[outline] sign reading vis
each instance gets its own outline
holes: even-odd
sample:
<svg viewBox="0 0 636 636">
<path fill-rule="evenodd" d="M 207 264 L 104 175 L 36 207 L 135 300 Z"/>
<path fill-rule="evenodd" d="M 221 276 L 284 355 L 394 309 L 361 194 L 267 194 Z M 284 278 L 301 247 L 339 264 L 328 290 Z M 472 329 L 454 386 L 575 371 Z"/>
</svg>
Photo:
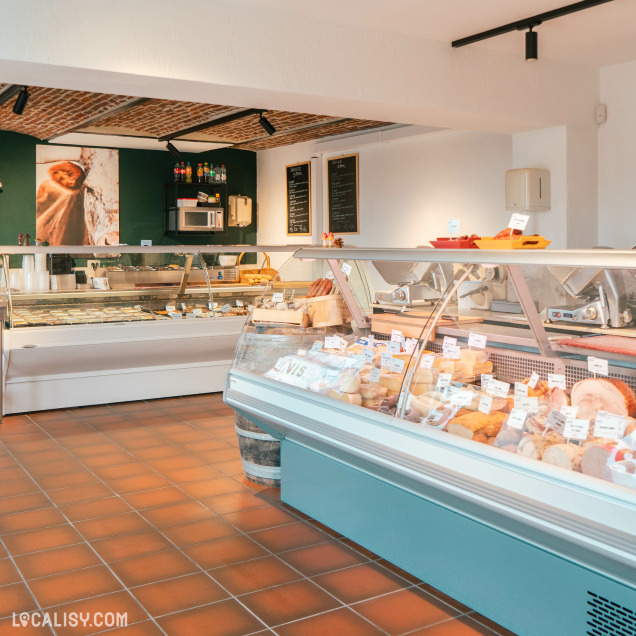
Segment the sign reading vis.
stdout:
<svg viewBox="0 0 636 636">
<path fill-rule="evenodd" d="M 286 166 L 287 196 L 287 235 L 311 236 L 311 176 L 310 161 L 296 164 Z"/>
<path fill-rule="evenodd" d="M 359 234 L 358 160 L 358 153 L 327 160 L 328 200 L 328 219 L 329 231 L 335 234 Z"/>
</svg>

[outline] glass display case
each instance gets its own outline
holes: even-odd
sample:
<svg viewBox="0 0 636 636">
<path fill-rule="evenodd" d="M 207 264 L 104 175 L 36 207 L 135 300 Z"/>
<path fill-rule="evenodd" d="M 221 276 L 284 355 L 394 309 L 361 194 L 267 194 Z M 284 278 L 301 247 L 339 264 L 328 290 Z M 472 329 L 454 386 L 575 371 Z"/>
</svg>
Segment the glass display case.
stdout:
<svg viewBox="0 0 636 636">
<path fill-rule="evenodd" d="M 3 327 L 3 413 L 8 413 L 220 390 L 248 311 L 263 292 L 265 283 L 285 285 L 278 271 L 264 266 L 270 250 L 283 258 L 292 254 L 290 248 L 262 248 L 251 246 L 225 246 L 83 247 L 1 247 L 4 310 Z M 258 264 L 239 264 L 240 252 L 253 253 Z"/>
<path fill-rule="evenodd" d="M 266 293 L 255 305 L 241 336 L 226 388 L 226 402 L 282 440 L 282 499 L 517 632 L 573 634 L 587 633 L 587 605 L 598 592 L 622 608 L 636 608 L 636 330 L 631 316 L 636 306 L 636 253 L 610 250 L 559 251 L 332 249 L 302 248 L 294 256 L 321 264 L 320 277 L 303 297 L 299 291 L 282 299 Z M 505 610 L 491 598 L 493 589 L 507 595 L 516 571 L 524 580 L 515 584 L 518 591 L 578 579 L 555 601 L 547 592 L 538 613 L 523 604 Z M 481 582 L 485 588 L 461 586 L 461 576 Z M 554 569 L 554 580 L 548 583 L 543 566 Z M 389 508 L 393 524 L 391 531 L 384 519 Z M 577 564 L 561 570 L 556 561 Z M 477 545 L 491 557 L 473 553 Z M 426 537 L 413 528 L 416 520 Z"/>
</svg>

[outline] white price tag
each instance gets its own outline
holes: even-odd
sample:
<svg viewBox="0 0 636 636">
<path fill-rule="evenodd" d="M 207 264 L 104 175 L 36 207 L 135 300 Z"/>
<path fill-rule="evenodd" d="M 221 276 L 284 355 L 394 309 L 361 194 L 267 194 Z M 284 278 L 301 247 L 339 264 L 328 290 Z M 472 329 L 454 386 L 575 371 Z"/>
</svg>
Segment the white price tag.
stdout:
<svg viewBox="0 0 636 636">
<path fill-rule="evenodd" d="M 481 386 L 483 390 L 487 390 L 488 384 L 493 378 L 494 377 L 490 374 L 481 374 Z"/>
<path fill-rule="evenodd" d="M 509 427 L 517 429 L 522 429 L 525 423 L 527 416 L 527 412 L 521 409 L 513 408 L 510 412 L 509 416 L 506 423 Z"/>
<path fill-rule="evenodd" d="M 508 394 L 510 388 L 510 384 L 493 379 L 489 379 L 486 389 L 487 393 L 495 397 L 506 398 Z"/>
<path fill-rule="evenodd" d="M 172 311 L 168 313 L 168 316 L 173 320 L 180 320 L 183 318 L 183 314 L 179 311 Z"/>
<path fill-rule="evenodd" d="M 391 355 L 387 353 L 381 354 L 381 367 L 386 370 L 391 372 L 400 373 L 403 371 L 404 365 L 404 361 L 395 358 Z"/>
<path fill-rule="evenodd" d="M 520 409 L 532 414 L 535 414 L 539 412 L 538 399 L 537 397 L 514 397 L 514 405 L 515 409 Z"/>
<path fill-rule="evenodd" d="M 440 373 L 438 378 L 437 385 L 438 388 L 444 388 L 449 386 L 452 379 L 452 374 L 450 373 Z"/>
<path fill-rule="evenodd" d="M 386 352 L 390 354 L 399 354 L 401 350 L 400 342 L 394 341 L 390 341 L 386 343 Z"/>
<path fill-rule="evenodd" d="M 566 439 L 572 439 L 583 440 L 587 439 L 590 424 L 589 420 L 583 419 L 577 419 L 572 417 L 568 417 L 564 426 L 563 435 Z"/>
<path fill-rule="evenodd" d="M 272 302 L 275 303 L 284 302 L 284 295 L 282 292 L 278 292 L 273 294 L 272 298 Z"/>
<path fill-rule="evenodd" d="M 528 386 L 533 389 L 535 389 L 537 384 L 540 379 L 540 377 L 538 373 L 534 372 L 533 371 L 528 382 Z"/>
<path fill-rule="evenodd" d="M 329 280 L 334 280 L 334 276 L 333 272 L 330 271 L 326 273 L 325 278 Z"/>
<path fill-rule="evenodd" d="M 468 342 L 469 348 L 485 349 L 487 342 L 487 336 L 483 334 L 471 333 L 469 335 Z"/>
<path fill-rule="evenodd" d="M 523 397 L 528 397 L 528 385 L 520 382 L 514 382 L 514 398 Z"/>
<path fill-rule="evenodd" d="M 343 262 L 341 267 L 341 271 L 346 275 L 344 276 L 349 276 L 352 270 L 352 266 L 349 264 L 345 262 Z"/>
<path fill-rule="evenodd" d="M 93 289 L 102 290 L 110 290 L 109 282 L 107 277 L 92 277 L 92 285 Z"/>
<path fill-rule="evenodd" d="M 338 336 L 334 336 L 335 349 L 336 348 L 340 350 L 340 351 L 344 351 L 346 350 L 348 346 L 348 342 L 344 339 Z"/>
<path fill-rule="evenodd" d="M 407 354 L 413 354 L 417 345 L 417 339 L 413 338 L 408 338 L 404 343 L 404 348 Z"/>
<path fill-rule="evenodd" d="M 513 213 L 508 226 L 509 228 L 519 230 L 523 232 L 526 228 L 530 218 L 530 216 L 525 214 L 519 213 Z"/>
<path fill-rule="evenodd" d="M 609 374 L 608 363 L 607 359 L 598 358 L 593 356 L 587 356 L 588 369 L 590 373 L 606 376 L 610 375 Z"/>
<path fill-rule="evenodd" d="M 548 374 L 548 388 L 559 388 L 565 390 L 566 388 L 566 380 L 564 375 L 560 374 Z"/>
<path fill-rule="evenodd" d="M 228 313 L 231 309 L 231 306 L 228 304 L 226 304 L 221 307 L 221 312 L 224 314 Z"/>
<path fill-rule="evenodd" d="M 365 362 L 370 363 L 372 363 L 374 359 L 375 352 L 374 351 L 371 347 L 364 347 L 361 354 Z"/>
<path fill-rule="evenodd" d="M 236 306 L 238 307 L 242 307 L 244 306 L 244 302 L 241 300 L 237 299 L 236 302 Z"/>
<path fill-rule="evenodd" d="M 251 312 L 253 311 L 254 307 L 254 305 L 250 304 L 248 306 L 248 311 Z"/>
<path fill-rule="evenodd" d="M 619 439 L 623 437 L 624 432 L 626 425 L 625 419 L 621 416 L 603 411 L 599 411 L 597 414 L 594 429 L 594 436 L 599 438 L 608 439 Z"/>
<path fill-rule="evenodd" d="M 567 418 L 566 416 L 558 411 L 553 409 L 549 414 L 545 422 L 545 430 L 544 434 L 550 429 L 554 430 L 559 433 L 563 434 L 564 429 Z"/>
<path fill-rule="evenodd" d="M 381 371 L 379 368 L 375 368 L 370 371 L 368 378 L 370 383 L 378 383 L 381 376 Z"/>
<path fill-rule="evenodd" d="M 457 345 L 448 345 L 443 347 L 443 357 L 453 359 L 460 359 L 460 347 Z"/>
<path fill-rule="evenodd" d="M 486 395 L 482 395 L 479 403 L 478 410 L 483 413 L 487 415 L 491 412 L 492 405 L 493 400 L 492 397 Z"/>
<path fill-rule="evenodd" d="M 391 336 L 391 341 L 401 343 L 405 340 L 403 334 L 400 330 L 392 329 Z"/>
<path fill-rule="evenodd" d="M 443 347 L 445 347 L 451 345 L 456 345 L 457 343 L 457 339 L 453 337 L 445 336 L 444 335 L 443 343 Z"/>
<path fill-rule="evenodd" d="M 578 406 L 562 405 L 560 408 L 560 412 L 569 418 L 576 418 L 579 408 Z"/>
<path fill-rule="evenodd" d="M 420 363 L 420 367 L 425 369 L 429 369 L 432 368 L 435 360 L 435 356 L 431 354 L 427 354 L 427 355 L 422 356 Z"/>
<path fill-rule="evenodd" d="M 306 350 L 302 349 L 298 349 L 297 354 L 298 356 L 302 357 L 306 356 L 307 352 Z"/>
<path fill-rule="evenodd" d="M 166 305 L 164 309 L 168 312 L 175 312 L 176 310 L 176 305 Z"/>
<path fill-rule="evenodd" d="M 327 349 L 333 349 L 337 348 L 338 342 L 338 336 L 326 336 L 324 340 L 324 348 Z"/>
<path fill-rule="evenodd" d="M 476 394 L 472 391 L 453 388 L 451 392 L 450 401 L 452 405 L 461 407 L 470 405 L 473 398 Z"/>
<path fill-rule="evenodd" d="M 323 347 L 323 342 L 319 341 L 315 341 L 312 346 L 312 350 L 317 351 L 321 351 Z"/>
<path fill-rule="evenodd" d="M 192 310 L 192 314 L 196 316 L 198 315 L 202 315 L 203 310 L 200 308 L 195 308 Z"/>
<path fill-rule="evenodd" d="M 450 236 L 454 235 L 459 234 L 460 230 L 460 220 L 458 219 L 448 219 L 447 225 L 447 229 Z"/>
</svg>

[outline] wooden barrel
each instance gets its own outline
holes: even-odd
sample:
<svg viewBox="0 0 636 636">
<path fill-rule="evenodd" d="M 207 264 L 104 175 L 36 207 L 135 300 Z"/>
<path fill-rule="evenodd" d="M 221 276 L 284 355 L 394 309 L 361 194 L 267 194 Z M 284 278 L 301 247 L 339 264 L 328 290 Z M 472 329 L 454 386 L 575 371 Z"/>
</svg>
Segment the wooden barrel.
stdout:
<svg viewBox="0 0 636 636">
<path fill-rule="evenodd" d="M 280 487 L 280 441 L 266 433 L 252 422 L 237 412 L 235 412 L 235 427 L 237 432 L 242 464 L 246 478 L 255 483 L 266 486 Z"/>
</svg>

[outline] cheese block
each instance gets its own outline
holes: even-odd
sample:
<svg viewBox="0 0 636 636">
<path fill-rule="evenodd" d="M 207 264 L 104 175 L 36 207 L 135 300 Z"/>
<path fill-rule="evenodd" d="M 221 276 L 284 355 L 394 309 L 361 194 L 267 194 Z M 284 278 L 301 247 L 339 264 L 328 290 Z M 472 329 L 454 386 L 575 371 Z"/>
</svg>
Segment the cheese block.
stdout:
<svg viewBox="0 0 636 636">
<path fill-rule="evenodd" d="M 371 383 L 369 384 L 365 384 L 361 386 L 360 391 L 363 400 L 368 400 L 382 398 L 386 397 L 388 393 L 388 388 L 378 383 Z"/>
<path fill-rule="evenodd" d="M 487 415 L 478 411 L 473 411 L 455 418 L 450 421 L 447 428 L 448 432 L 467 438 L 474 438 L 475 435 L 480 433 L 488 437 L 495 437 L 499 432 L 502 425 L 507 418 L 507 414 L 500 411 L 491 412 Z"/>
<path fill-rule="evenodd" d="M 462 377 L 468 377 L 479 376 L 482 374 L 490 374 L 493 370 L 493 366 L 491 361 L 487 361 L 476 363 L 466 362 L 461 360 L 456 363 L 455 367 Z"/>
<path fill-rule="evenodd" d="M 362 399 L 361 394 L 357 393 L 348 393 L 332 390 L 327 393 L 327 397 L 341 401 L 360 406 L 362 406 Z"/>
<path fill-rule="evenodd" d="M 373 399 L 362 399 L 362 406 L 369 409 L 378 410 L 383 402 L 384 398 L 375 398 Z"/>
<path fill-rule="evenodd" d="M 340 378 L 340 390 L 345 393 L 356 393 L 360 391 L 361 386 L 361 382 L 358 374 L 352 374 L 348 373 L 346 374 L 342 374 Z"/>
<path fill-rule="evenodd" d="M 488 361 L 488 354 L 484 350 L 480 350 L 460 349 L 460 361 L 464 362 L 464 363 L 473 365 L 482 364 Z"/>
</svg>

